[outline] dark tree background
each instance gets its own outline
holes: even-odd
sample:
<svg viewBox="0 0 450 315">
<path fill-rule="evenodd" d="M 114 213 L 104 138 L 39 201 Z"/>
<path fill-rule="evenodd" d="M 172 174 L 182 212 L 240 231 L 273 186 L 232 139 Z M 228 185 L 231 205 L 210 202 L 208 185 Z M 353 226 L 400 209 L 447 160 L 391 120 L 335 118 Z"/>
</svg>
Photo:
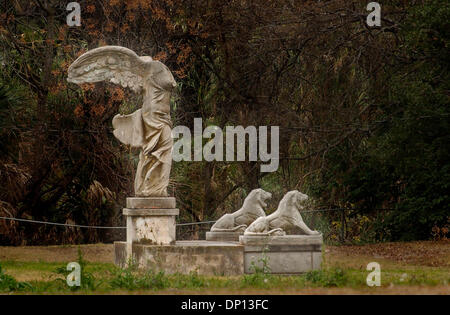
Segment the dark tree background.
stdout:
<svg viewBox="0 0 450 315">
<path fill-rule="evenodd" d="M 66 2 L 57 0 L 2 0 L 0 7 L 0 176 L 3 186 L 0 190 L 0 216 L 76 224 L 109 226 L 122 224 L 121 211 L 125 198 L 131 195 L 137 154 L 114 139 L 111 132 L 111 119 L 117 112 L 128 113 L 139 107 L 139 96 L 111 84 L 86 84 L 82 88 L 66 82 L 68 66 L 83 52 L 102 45 L 120 45 L 162 61 L 172 70 L 179 84 L 173 99 L 172 117 L 175 125 L 193 126 L 194 118 L 202 117 L 204 125 L 280 126 L 280 167 L 276 173 L 259 173 L 259 162 L 176 162 L 173 166 L 170 190 L 176 196 L 182 222 L 212 220 L 239 207 L 248 192 L 257 186 L 274 193 L 268 212 L 274 210 L 282 194 L 297 188 L 313 197 L 311 209 L 349 209 L 304 216 L 308 223 L 324 232 L 329 241 L 373 241 L 442 238 L 447 236 L 450 223 L 449 82 L 450 5 L 442 1 L 382 1 L 382 27 L 367 27 L 367 1 L 332 0 L 328 1 L 254 0 L 247 1 L 165 0 L 81 0 L 82 18 L 81 27 L 67 27 Z M 5 244 L 34 244 L 108 241 L 121 236 L 102 230 L 81 230 L 0 220 L 0 243 Z M 189 237 L 200 237 L 200 226 L 189 229 Z"/>
</svg>

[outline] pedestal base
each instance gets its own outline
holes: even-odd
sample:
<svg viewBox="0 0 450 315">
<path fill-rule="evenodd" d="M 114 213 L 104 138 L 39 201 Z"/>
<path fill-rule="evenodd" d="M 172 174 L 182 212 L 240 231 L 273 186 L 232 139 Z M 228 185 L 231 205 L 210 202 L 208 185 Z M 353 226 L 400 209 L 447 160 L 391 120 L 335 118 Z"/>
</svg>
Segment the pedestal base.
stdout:
<svg viewBox="0 0 450 315">
<path fill-rule="evenodd" d="M 240 242 L 244 247 L 244 269 L 245 273 L 255 273 L 254 266 L 261 268 L 266 264 L 272 274 L 297 274 L 320 269 L 322 256 L 321 248 L 323 241 L 322 235 L 301 235 L 271 236 L 252 236 L 244 235 L 240 237 Z"/>
<path fill-rule="evenodd" d="M 174 197 L 128 197 L 126 201 L 127 208 L 136 209 L 172 209 L 176 208 L 176 201 Z"/>
<path fill-rule="evenodd" d="M 209 231 L 211 232 L 206 232 L 206 241 L 210 241 L 229 242 L 239 242 L 239 236 L 243 234 L 242 233 L 236 232 L 213 232 Z"/>
<path fill-rule="evenodd" d="M 237 244 L 216 242 L 198 241 L 177 241 L 174 245 L 164 246 L 137 244 L 129 244 L 125 242 L 114 242 L 115 254 L 115 264 L 125 268 L 130 261 L 139 267 L 159 271 L 163 271 L 167 274 L 181 273 L 186 274 L 193 272 L 203 275 L 225 276 L 240 275 L 244 273 L 244 255 L 243 246 Z"/>
</svg>

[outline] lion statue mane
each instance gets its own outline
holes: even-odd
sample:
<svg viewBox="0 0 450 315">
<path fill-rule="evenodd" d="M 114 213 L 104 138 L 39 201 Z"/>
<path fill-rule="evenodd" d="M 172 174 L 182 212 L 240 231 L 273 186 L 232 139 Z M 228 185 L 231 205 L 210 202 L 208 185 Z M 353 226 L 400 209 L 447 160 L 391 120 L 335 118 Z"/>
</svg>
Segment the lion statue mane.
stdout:
<svg viewBox="0 0 450 315">
<path fill-rule="evenodd" d="M 271 198 L 272 194 L 263 190 L 263 189 L 253 189 L 245 199 L 243 204 L 241 208 L 233 213 L 224 215 L 219 219 L 216 222 L 211 228 L 211 232 L 243 232 L 247 227 L 249 225 L 258 218 L 265 215 L 264 208 L 267 207 L 266 200 Z"/>
</svg>

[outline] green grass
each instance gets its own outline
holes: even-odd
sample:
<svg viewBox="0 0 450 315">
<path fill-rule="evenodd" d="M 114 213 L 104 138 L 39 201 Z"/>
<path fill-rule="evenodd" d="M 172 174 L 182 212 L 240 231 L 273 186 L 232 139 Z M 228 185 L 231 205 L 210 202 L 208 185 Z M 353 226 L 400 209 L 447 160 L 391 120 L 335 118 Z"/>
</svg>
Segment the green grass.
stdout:
<svg viewBox="0 0 450 315">
<path fill-rule="evenodd" d="M 332 291 L 356 293 L 376 292 L 377 288 L 369 288 L 366 284 L 366 278 L 369 273 L 366 269 L 367 262 L 374 261 L 372 257 L 347 252 L 342 247 L 336 252 L 324 253 L 321 270 L 293 276 L 271 275 L 266 259 L 259 266 L 253 265 L 253 274 L 232 277 L 216 276 L 204 276 L 193 273 L 187 275 L 179 274 L 168 275 L 162 272 L 151 270 L 142 271 L 131 264 L 129 268 L 121 269 L 111 263 L 101 262 L 85 261 L 79 247 L 77 255 L 74 247 L 73 260 L 78 261 L 81 267 L 81 287 L 69 287 L 66 282 L 66 277 L 71 272 L 66 270 L 67 262 L 47 262 L 37 259 L 24 252 L 20 260 L 0 260 L 0 293 L 66 294 L 125 293 L 129 292 L 142 293 L 172 292 L 181 293 L 187 292 L 194 293 L 214 292 L 219 293 L 283 293 L 308 292 L 308 290 L 317 290 L 321 293 L 327 293 Z M 419 265 L 409 262 L 381 258 L 376 260 L 381 264 L 381 287 L 378 292 L 383 293 L 393 287 L 398 289 L 393 293 L 402 293 L 412 287 L 413 292 L 425 288 L 427 293 L 438 292 L 449 293 L 450 271 L 447 265 L 435 266 Z M 109 261 L 103 257 L 101 261 Z M 18 251 L 24 250 L 18 247 Z"/>
<path fill-rule="evenodd" d="M 291 290 L 320 287 L 327 288 L 333 287 L 342 288 L 366 288 L 366 279 L 368 272 L 364 270 L 335 268 L 330 268 L 295 276 L 286 276 L 272 275 L 259 272 L 254 274 L 235 277 L 213 277 L 201 276 L 194 273 L 187 275 L 178 274 L 167 275 L 162 272 L 148 271 L 142 271 L 132 267 L 123 270 L 111 264 L 99 263 L 93 263 L 85 264 L 82 274 L 81 287 L 69 287 L 66 283 L 65 279 L 67 272 L 64 264 L 35 262 L 1 262 L 2 272 L 0 279 L 0 292 L 63 293 L 79 292 L 84 293 L 95 293 L 121 291 L 135 291 L 186 290 L 225 289 L 238 291 L 244 289 L 273 290 Z M 407 269 L 386 270 L 382 272 L 382 287 L 394 284 L 403 286 L 414 285 L 448 285 L 449 279 L 448 272 L 435 269 L 412 269 Z M 55 278 L 44 280 L 34 280 L 21 282 L 8 275 L 8 270 L 17 273 L 24 271 L 34 271 L 51 273 Z"/>
</svg>

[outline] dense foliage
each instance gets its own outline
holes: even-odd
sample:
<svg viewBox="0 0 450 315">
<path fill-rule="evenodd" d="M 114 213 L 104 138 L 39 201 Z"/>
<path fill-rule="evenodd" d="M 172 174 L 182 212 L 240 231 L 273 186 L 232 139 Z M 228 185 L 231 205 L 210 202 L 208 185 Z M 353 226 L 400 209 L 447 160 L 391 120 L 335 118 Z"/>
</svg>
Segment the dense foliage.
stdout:
<svg viewBox="0 0 450 315">
<path fill-rule="evenodd" d="M 338 227 L 340 240 L 372 240 L 423 239 L 446 236 L 450 224 L 449 103 L 449 38 L 450 4 L 440 1 L 387 1 L 382 3 L 382 26 L 370 28 L 366 23 L 366 1 L 297 1 L 111 0 L 87 0 L 82 2 L 82 26 L 69 28 L 66 24 L 66 3 L 57 0 L 35 1 L 1 1 L 0 14 L 0 125 L 0 176 L 3 186 L 0 192 L 0 216 L 92 225 L 117 225 L 121 223 L 120 211 L 126 196 L 131 194 L 133 174 L 137 159 L 136 153 L 118 143 L 111 134 L 111 119 L 117 112 L 128 113 L 139 107 L 139 96 L 111 84 L 87 84 L 80 88 L 66 82 L 68 65 L 88 49 L 104 45 L 121 45 L 163 61 L 174 73 L 179 84 L 173 103 L 172 117 L 175 125 L 193 126 L 193 118 L 202 117 L 205 125 L 280 126 L 280 167 L 276 173 L 259 173 L 259 162 L 178 162 L 173 164 L 171 190 L 181 211 L 180 222 L 210 220 L 238 208 L 249 191 L 257 186 L 274 193 L 271 210 L 286 191 L 298 189 L 314 197 L 313 208 L 345 208 L 349 211 L 328 212 L 308 219 L 312 225 L 326 225 L 327 237 L 334 237 Z M 110 239 L 110 235 L 94 230 L 77 230 L 0 220 L 0 242 L 7 244 L 34 243 L 91 242 Z"/>
</svg>

